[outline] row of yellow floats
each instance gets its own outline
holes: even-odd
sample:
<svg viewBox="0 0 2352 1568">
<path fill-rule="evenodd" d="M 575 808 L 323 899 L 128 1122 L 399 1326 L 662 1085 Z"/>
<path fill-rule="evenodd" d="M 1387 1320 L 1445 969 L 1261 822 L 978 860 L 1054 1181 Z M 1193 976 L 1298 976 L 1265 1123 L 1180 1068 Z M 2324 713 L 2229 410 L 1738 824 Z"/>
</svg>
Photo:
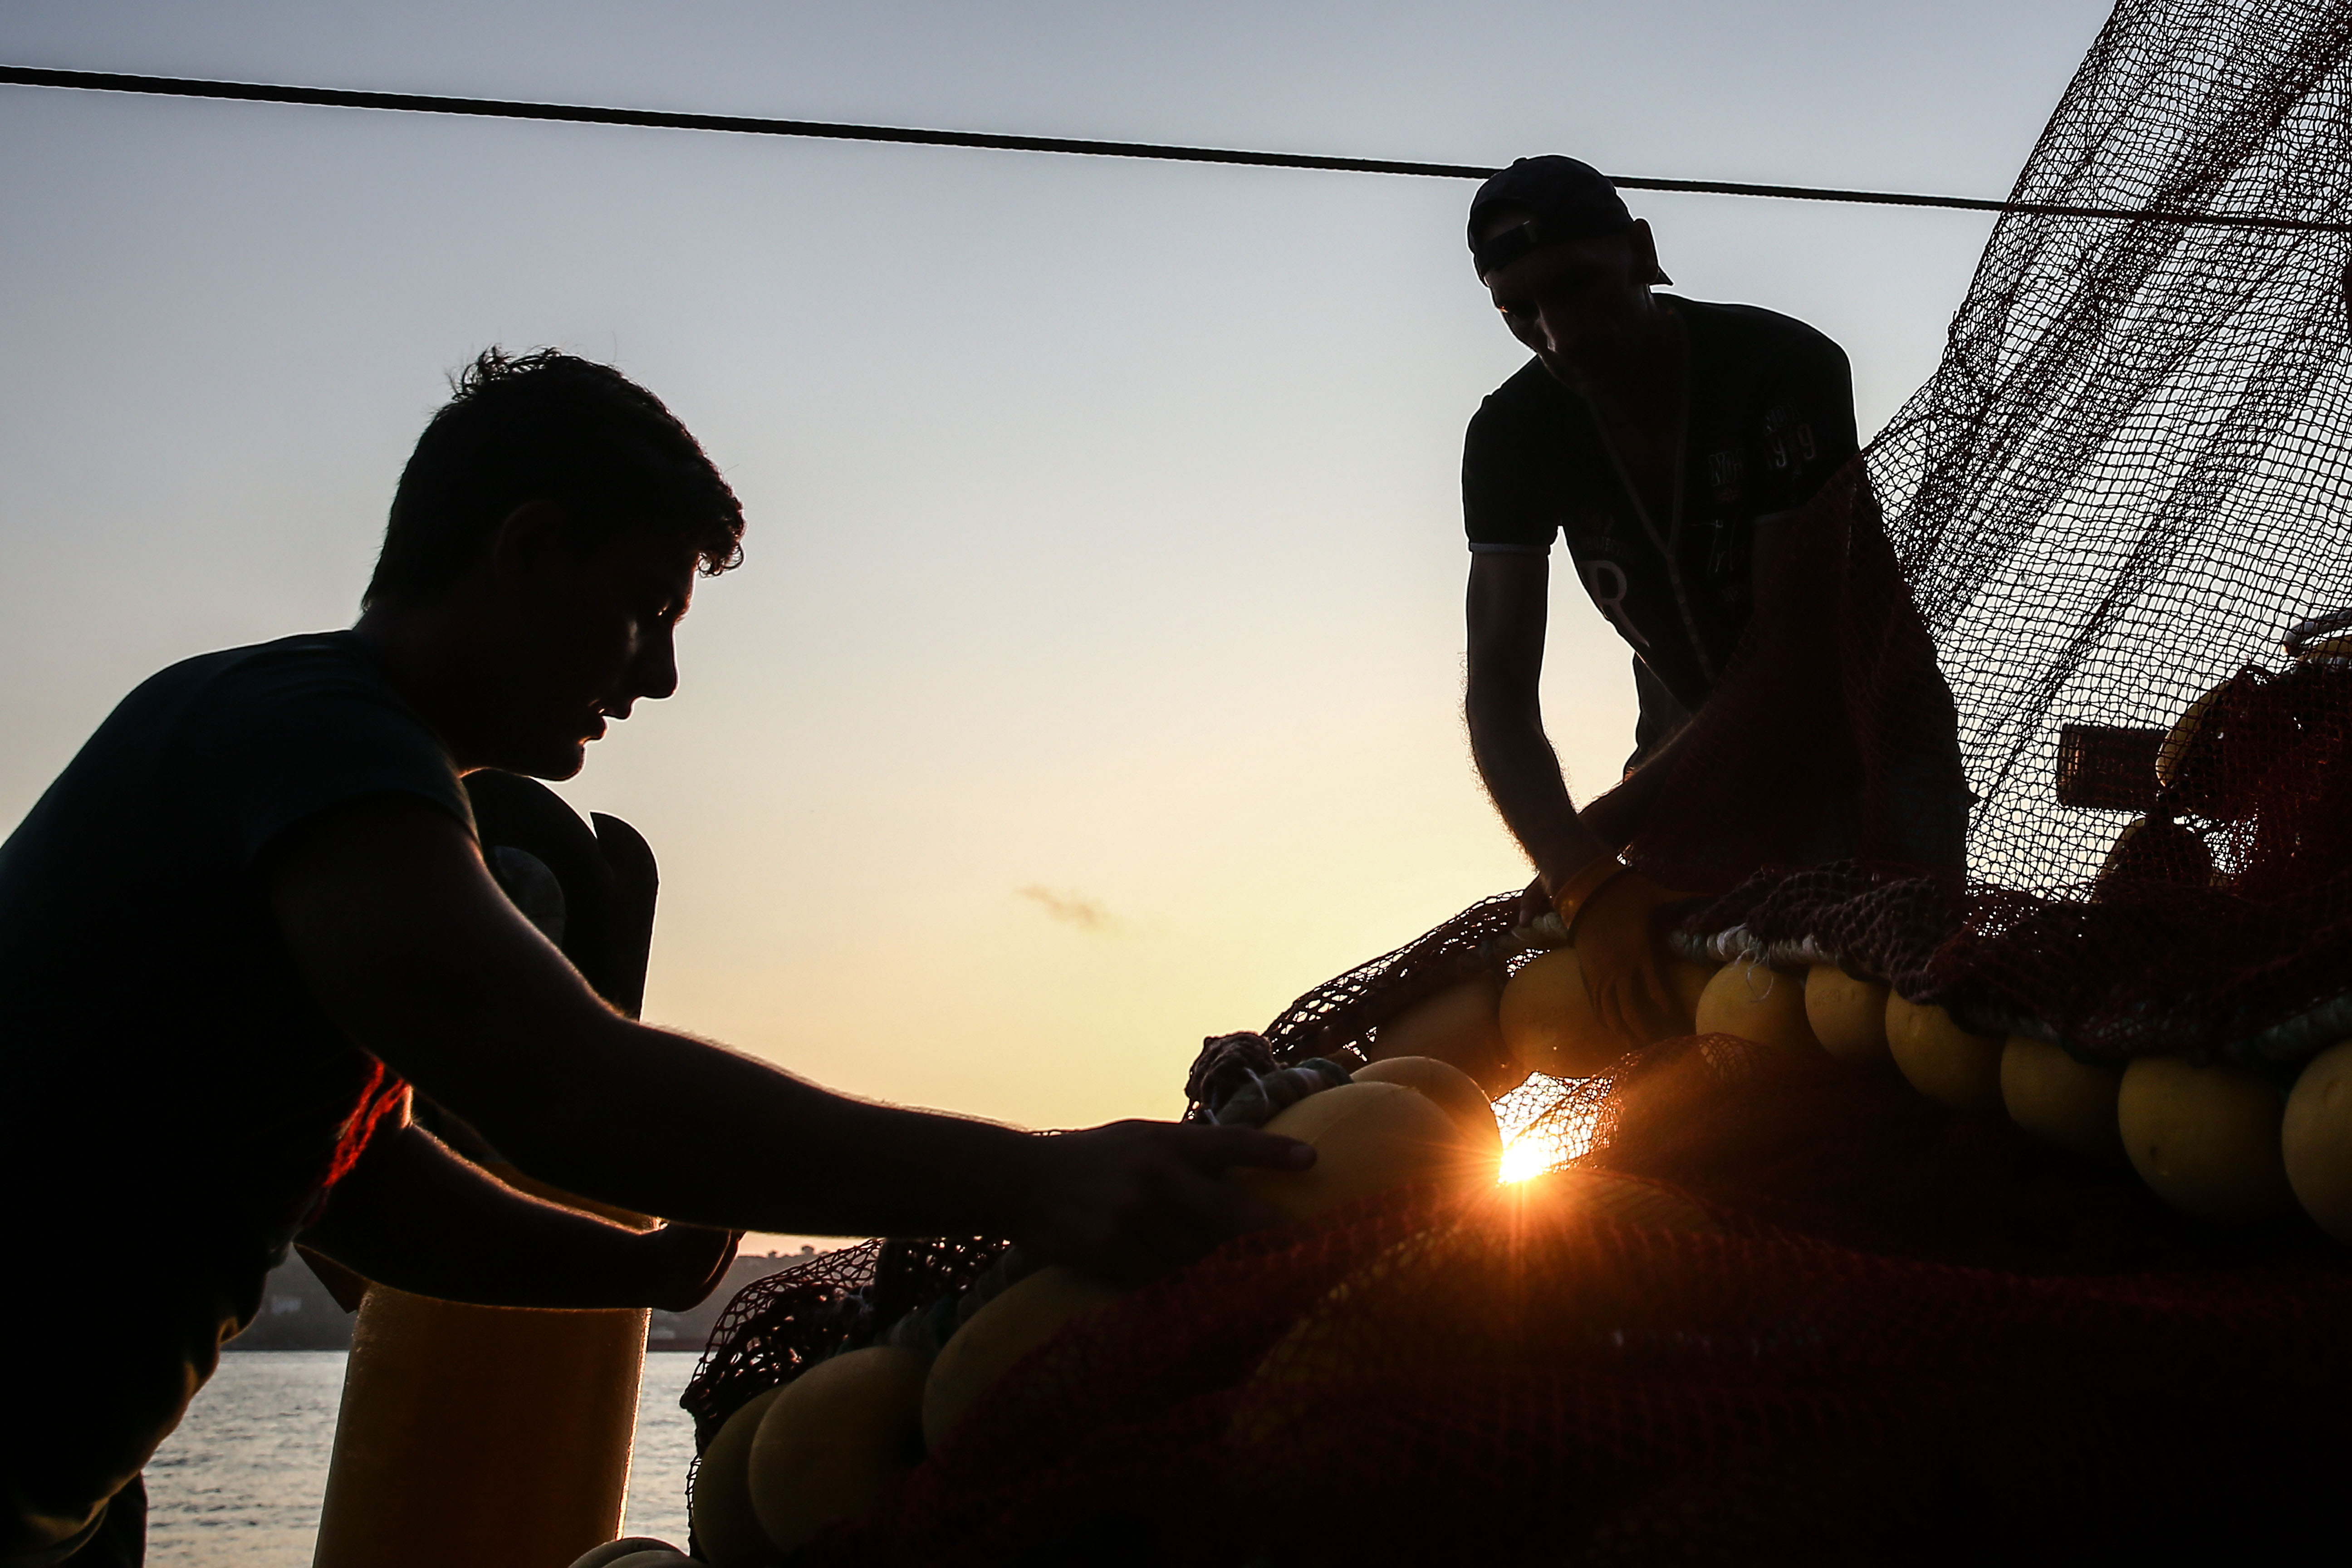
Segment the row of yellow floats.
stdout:
<svg viewBox="0 0 2352 1568">
<path fill-rule="evenodd" d="M 2186 1214 L 2221 1224 L 2256 1224 L 2302 1208 L 2334 1238 L 2352 1242 L 2352 1040 L 2319 1053 L 2284 1093 L 2271 1079 L 2237 1066 L 2149 1056 L 2119 1067 L 2085 1061 L 2041 1038 L 1971 1033 L 1940 1006 L 1914 1004 L 1880 981 L 1822 963 L 1795 973 L 1741 958 L 1715 967 L 1677 960 L 1673 977 L 1700 1034 L 1725 1033 L 1771 1047 L 1822 1051 L 1861 1068 L 1892 1066 L 1922 1095 L 1958 1110 L 2001 1110 L 2031 1135 L 2089 1159 L 2129 1163 L 2158 1195 Z M 1587 1077 L 1611 1067 L 1620 1048 L 1598 1028 L 1572 947 L 1538 954 L 1498 990 L 1482 980 L 1437 997 L 1398 1025 L 1431 1036 L 1491 1028 L 1517 1067 L 1558 1077 Z"/>
</svg>

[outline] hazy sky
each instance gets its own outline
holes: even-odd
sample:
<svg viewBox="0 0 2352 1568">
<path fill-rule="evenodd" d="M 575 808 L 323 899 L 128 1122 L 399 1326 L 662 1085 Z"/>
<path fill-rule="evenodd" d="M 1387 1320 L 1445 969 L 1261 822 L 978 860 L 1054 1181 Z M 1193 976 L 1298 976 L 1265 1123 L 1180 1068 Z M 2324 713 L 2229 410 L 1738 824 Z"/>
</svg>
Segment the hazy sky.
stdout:
<svg viewBox="0 0 2352 1568">
<path fill-rule="evenodd" d="M 1522 361 L 1473 280 L 1461 237 L 1465 184 L 0 89 L 0 567 L 15 612 L 0 625 L 0 823 L 13 824 L 122 692 L 178 657 L 351 621 L 396 471 L 452 368 L 487 344 L 557 345 L 616 363 L 670 402 L 726 469 L 751 514 L 747 568 L 706 586 L 680 638 L 685 686 L 603 742 L 567 796 L 635 822 L 661 856 L 665 888 L 646 1012 L 851 1090 L 1053 1126 L 1180 1109 L 1182 1072 L 1203 1034 L 1263 1025 L 1293 995 L 1527 875 L 1472 775 L 1461 725 L 1459 439 L 1476 402 Z M 231 4 L 13 0 L 0 8 L 0 59 L 10 63 L 1489 163 L 1559 150 L 1622 173 L 2003 195 L 2105 10 L 2084 0 L 1505 4 L 584 3 Z M 1972 216 L 1635 194 L 1683 293 L 1765 304 L 1813 321 L 1850 350 L 1867 434 L 1930 372 L 1990 224 Z M 1568 579 L 1557 597 L 1546 706 L 1579 797 L 1611 780 L 1631 741 L 1625 653 Z"/>
</svg>

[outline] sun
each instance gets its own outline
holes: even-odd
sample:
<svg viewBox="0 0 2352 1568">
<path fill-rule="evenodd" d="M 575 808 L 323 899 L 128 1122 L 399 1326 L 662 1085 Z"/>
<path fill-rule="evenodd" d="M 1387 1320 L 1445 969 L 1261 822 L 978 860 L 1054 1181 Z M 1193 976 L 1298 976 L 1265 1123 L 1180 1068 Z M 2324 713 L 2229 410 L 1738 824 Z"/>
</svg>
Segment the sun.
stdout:
<svg viewBox="0 0 2352 1568">
<path fill-rule="evenodd" d="M 1579 1081 L 1532 1075 L 1524 1084 L 1495 1101 L 1494 1110 L 1504 1147 L 1497 1180 L 1503 1184 L 1523 1181 L 1556 1169 L 1589 1151 L 1593 1139 L 1593 1111 L 1591 1108 L 1564 1106 Z"/>
</svg>

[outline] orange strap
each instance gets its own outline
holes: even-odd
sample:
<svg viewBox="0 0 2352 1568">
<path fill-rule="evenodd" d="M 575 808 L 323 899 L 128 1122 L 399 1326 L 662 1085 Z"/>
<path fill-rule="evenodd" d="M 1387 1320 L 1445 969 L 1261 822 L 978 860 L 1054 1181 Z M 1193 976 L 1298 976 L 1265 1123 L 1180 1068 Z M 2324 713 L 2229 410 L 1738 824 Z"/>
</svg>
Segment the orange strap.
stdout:
<svg viewBox="0 0 2352 1568">
<path fill-rule="evenodd" d="M 1588 862 L 1566 880 L 1552 898 L 1553 906 L 1572 937 L 1577 918 L 1591 897 L 1614 878 L 1630 868 L 1615 856 L 1606 853 Z"/>
</svg>

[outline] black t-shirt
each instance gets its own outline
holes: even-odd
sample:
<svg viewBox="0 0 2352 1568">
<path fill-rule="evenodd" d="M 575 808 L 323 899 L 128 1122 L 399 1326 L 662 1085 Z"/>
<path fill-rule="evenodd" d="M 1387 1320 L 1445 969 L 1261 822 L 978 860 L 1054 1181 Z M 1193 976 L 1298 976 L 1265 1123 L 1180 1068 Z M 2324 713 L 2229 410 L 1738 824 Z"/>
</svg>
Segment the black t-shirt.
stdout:
<svg viewBox="0 0 2352 1568">
<path fill-rule="evenodd" d="M 1555 537 L 1563 537 L 1589 595 L 1635 651 L 1643 753 L 1660 743 L 1708 697 L 1745 632 L 1751 609 L 1754 531 L 1804 503 L 1858 451 L 1849 363 L 1837 343 L 1803 323 L 1764 309 L 1659 297 L 1683 325 L 1688 357 L 1679 515 L 1643 518 L 1586 401 L 1532 360 L 1486 400 L 1468 426 L 1464 461 L 1465 527 L 1472 551 L 1547 554 Z"/>
<path fill-rule="evenodd" d="M 392 689 L 352 634 L 330 632 L 207 655 L 175 665 L 140 685 L 109 717 L 0 848 L 0 1159 L 14 1211 L 58 1246 L 148 1248 L 243 1273 L 267 1264 L 315 1207 L 336 1164 L 354 1155 L 367 1113 L 394 1088 L 382 1066 L 336 1028 L 304 985 L 268 906 L 263 879 L 268 850 L 289 828 L 339 803 L 387 794 L 421 797 L 472 828 L 467 801 L 454 764 L 431 731 Z"/>
</svg>

